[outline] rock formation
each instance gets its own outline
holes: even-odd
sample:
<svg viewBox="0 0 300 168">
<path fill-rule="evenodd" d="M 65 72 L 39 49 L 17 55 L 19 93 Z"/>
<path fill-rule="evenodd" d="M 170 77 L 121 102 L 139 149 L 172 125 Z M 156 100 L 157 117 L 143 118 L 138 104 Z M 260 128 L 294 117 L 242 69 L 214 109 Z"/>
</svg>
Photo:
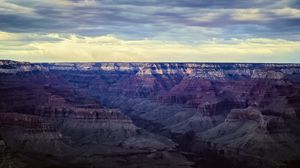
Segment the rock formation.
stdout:
<svg viewBox="0 0 300 168">
<path fill-rule="evenodd" d="M 24 153 L 40 154 L 57 158 L 71 157 L 78 161 L 85 157 L 85 164 L 97 166 L 96 157 L 101 157 L 104 163 L 108 161 L 105 156 L 112 156 L 109 160 L 115 162 L 111 167 L 123 165 L 134 165 L 131 157 L 135 157 L 150 163 L 152 159 L 161 158 L 159 162 L 152 162 L 154 165 L 164 163 L 166 168 L 170 163 L 175 167 L 181 165 L 188 167 L 192 165 L 179 151 L 191 152 L 197 156 L 201 156 L 210 153 L 227 158 L 233 158 L 242 162 L 252 160 L 251 166 L 273 167 L 286 166 L 288 162 L 300 160 L 300 64 L 237 64 L 205 63 L 70 63 L 58 64 L 38 63 L 34 64 L 21 62 L 7 61 L 0 61 L 0 131 L 6 145 L 10 147 L 12 151 L 20 153 L 18 163 L 27 164 L 35 166 L 36 161 L 24 158 Z M 176 157 L 180 162 L 169 162 Z M 50 159 L 49 165 L 55 165 L 54 161 Z M 116 161 L 121 157 L 114 157 L 122 155 L 121 161 Z M 70 166 L 78 162 L 69 162 Z"/>
</svg>

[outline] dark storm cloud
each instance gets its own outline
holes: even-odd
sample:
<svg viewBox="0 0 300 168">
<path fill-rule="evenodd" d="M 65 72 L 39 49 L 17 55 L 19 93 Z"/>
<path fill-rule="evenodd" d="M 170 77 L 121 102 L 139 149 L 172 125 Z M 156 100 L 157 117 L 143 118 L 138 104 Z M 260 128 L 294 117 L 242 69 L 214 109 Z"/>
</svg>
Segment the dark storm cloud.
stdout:
<svg viewBox="0 0 300 168">
<path fill-rule="evenodd" d="M 300 1 L 298 0 L 291 0 L 289 4 L 289 6 L 293 7 L 294 8 L 300 8 Z"/>
<path fill-rule="evenodd" d="M 159 6 L 179 7 L 202 8 L 249 8 L 258 7 L 264 5 L 270 5 L 270 1 L 254 0 L 249 1 L 239 0 L 176 0 L 168 1 L 154 0 L 150 1 L 138 0 L 107 0 L 104 2 L 112 4 L 125 4 L 129 5 L 146 6 L 154 6 L 161 5 Z"/>
<path fill-rule="evenodd" d="M 15 32 L 25 32 L 48 33 L 58 32 L 61 33 L 74 33 L 88 35 L 92 36 L 97 35 L 112 34 L 128 38 L 153 38 L 160 34 L 168 34 L 172 39 L 170 31 L 172 29 L 173 36 L 189 36 L 192 38 L 196 33 L 205 34 L 202 28 L 220 29 L 227 34 L 220 34 L 220 37 L 225 37 L 236 36 L 241 38 L 246 37 L 293 38 L 298 36 L 291 36 L 291 31 L 295 34 L 299 34 L 299 16 L 294 16 L 278 15 L 271 10 L 288 7 L 297 9 L 300 4 L 297 0 L 284 1 L 262 0 L 243 1 L 239 0 L 183 0 L 163 1 L 153 0 L 149 1 L 135 0 L 109 0 L 84 2 L 79 0 L 59 1 L 44 1 L 30 0 L 26 1 L 14 0 L 5 2 L 8 3 L 32 9 L 32 13 L 23 13 L 19 11 L 14 13 L 11 11 L 17 9 L 6 10 L 4 6 L 0 14 L 0 31 Z M 242 12 L 242 10 L 251 10 L 258 9 L 259 15 L 263 18 L 237 19 L 234 16 L 235 12 Z M 178 28 L 178 34 L 173 30 Z M 200 29 L 195 31 L 195 27 Z M 192 30 L 193 33 L 188 34 Z"/>
<path fill-rule="evenodd" d="M 0 28 L 2 31 L 11 32 L 44 32 L 56 30 L 62 30 L 71 27 L 64 23 L 50 18 L 32 18 L 20 15 L 10 14 L 0 14 Z"/>
</svg>

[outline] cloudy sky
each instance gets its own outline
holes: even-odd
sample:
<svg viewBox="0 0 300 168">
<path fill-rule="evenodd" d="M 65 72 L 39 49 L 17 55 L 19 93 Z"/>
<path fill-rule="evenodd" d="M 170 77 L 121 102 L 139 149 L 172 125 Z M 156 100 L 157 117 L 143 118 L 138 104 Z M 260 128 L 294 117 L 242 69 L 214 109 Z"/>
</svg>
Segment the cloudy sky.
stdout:
<svg viewBox="0 0 300 168">
<path fill-rule="evenodd" d="M 300 0 L 97 0 L 0 0 L 0 59 L 8 59 L 22 61 L 42 62 L 113 61 L 126 61 L 159 62 L 163 61 L 188 62 L 300 62 Z"/>
</svg>

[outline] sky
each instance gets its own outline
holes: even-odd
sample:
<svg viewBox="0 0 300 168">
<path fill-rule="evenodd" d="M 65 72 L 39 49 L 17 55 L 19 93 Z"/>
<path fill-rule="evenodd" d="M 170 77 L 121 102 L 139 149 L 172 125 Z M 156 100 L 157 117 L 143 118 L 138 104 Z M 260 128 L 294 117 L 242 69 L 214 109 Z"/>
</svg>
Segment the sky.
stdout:
<svg viewBox="0 0 300 168">
<path fill-rule="evenodd" d="M 300 0 L 0 0 L 0 59 L 6 59 L 19 61 L 42 62 L 264 62 L 287 63 L 300 63 Z"/>
</svg>

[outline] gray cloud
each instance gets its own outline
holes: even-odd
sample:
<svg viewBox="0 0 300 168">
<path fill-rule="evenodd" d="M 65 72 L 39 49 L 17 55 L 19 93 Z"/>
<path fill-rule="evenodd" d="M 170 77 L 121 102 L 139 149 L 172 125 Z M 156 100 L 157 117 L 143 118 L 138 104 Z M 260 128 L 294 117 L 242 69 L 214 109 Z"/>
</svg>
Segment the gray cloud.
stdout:
<svg viewBox="0 0 300 168">
<path fill-rule="evenodd" d="M 57 33 L 73 33 L 92 36 L 99 35 L 111 34 L 130 39 L 138 39 L 149 38 L 166 40 L 170 39 L 174 40 L 193 41 L 202 40 L 206 38 L 244 38 L 259 37 L 278 38 L 299 40 L 300 28 L 300 19 L 298 16 L 290 17 L 283 15 L 276 15 L 272 10 L 288 7 L 297 9 L 300 5 L 299 1 L 294 0 L 286 1 L 280 0 L 275 2 L 271 0 L 254 0 L 250 1 L 226 0 L 198 0 L 200 1 L 190 0 L 160 1 L 156 0 L 147 1 L 137 0 L 105 0 L 85 5 L 80 5 L 80 0 L 71 0 L 65 3 L 53 3 L 57 1 L 44 1 L 30 0 L 26 1 L 16 0 L 6 2 L 32 9 L 32 13 L 25 14 L 16 12 L 12 14 L 4 11 L 0 13 L 0 31 L 13 32 Z M 233 13 L 241 9 L 245 10 L 258 9 L 260 15 L 267 19 L 238 19 L 234 18 Z M 211 28 L 211 31 L 206 30 Z"/>
</svg>

